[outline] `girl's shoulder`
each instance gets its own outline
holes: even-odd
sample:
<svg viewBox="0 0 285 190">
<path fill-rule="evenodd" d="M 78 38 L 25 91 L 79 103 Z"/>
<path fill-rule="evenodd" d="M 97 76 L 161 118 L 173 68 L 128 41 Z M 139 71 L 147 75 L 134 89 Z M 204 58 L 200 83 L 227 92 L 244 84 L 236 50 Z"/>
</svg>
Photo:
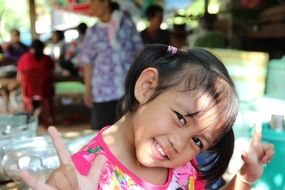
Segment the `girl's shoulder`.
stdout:
<svg viewBox="0 0 285 190">
<path fill-rule="evenodd" d="M 74 163 L 78 171 L 83 175 L 87 175 L 92 164 L 98 155 L 104 155 L 106 156 L 104 151 L 102 147 L 99 142 L 100 142 L 99 136 L 101 135 L 100 133 L 92 139 L 83 147 L 77 152 L 74 154 L 72 156 L 73 163 Z"/>
</svg>

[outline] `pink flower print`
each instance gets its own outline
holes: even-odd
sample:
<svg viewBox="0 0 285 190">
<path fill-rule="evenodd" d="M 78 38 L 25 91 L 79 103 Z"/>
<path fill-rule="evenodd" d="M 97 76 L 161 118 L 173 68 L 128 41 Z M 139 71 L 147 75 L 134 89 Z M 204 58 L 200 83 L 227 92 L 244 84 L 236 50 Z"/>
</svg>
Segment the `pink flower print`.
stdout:
<svg viewBox="0 0 285 190">
<path fill-rule="evenodd" d="M 113 174 L 114 170 L 114 168 L 110 162 L 108 160 L 105 164 L 103 169 L 102 170 L 101 176 L 100 179 L 100 185 L 101 183 L 104 184 L 109 184 L 111 180 L 110 179 Z"/>
<path fill-rule="evenodd" d="M 179 177 L 177 178 L 179 178 L 178 182 L 179 186 L 185 186 L 188 182 L 188 178 L 189 180 L 188 175 L 187 173 L 182 174 L 180 173 Z"/>
<path fill-rule="evenodd" d="M 128 190 L 129 188 L 128 183 L 127 185 L 126 181 L 121 181 L 120 184 L 121 189 L 124 190 Z"/>
<path fill-rule="evenodd" d="M 175 171 L 177 178 L 177 182 L 180 187 L 187 186 L 187 185 L 189 181 L 189 177 L 192 176 L 196 176 L 196 173 L 194 168 L 189 161 L 188 163 L 183 166 L 176 168 Z"/>
</svg>

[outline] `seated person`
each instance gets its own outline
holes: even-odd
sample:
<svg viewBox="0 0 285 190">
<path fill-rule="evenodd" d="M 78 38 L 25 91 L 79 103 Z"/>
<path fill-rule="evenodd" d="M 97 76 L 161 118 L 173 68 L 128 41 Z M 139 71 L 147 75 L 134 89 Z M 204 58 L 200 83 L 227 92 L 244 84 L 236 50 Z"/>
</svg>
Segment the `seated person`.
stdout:
<svg viewBox="0 0 285 190">
<path fill-rule="evenodd" d="M 81 49 L 81 45 L 83 41 L 84 36 L 87 29 L 87 25 L 84 23 L 80 23 L 76 28 L 78 32 L 79 35 L 78 38 L 68 44 L 65 45 L 64 48 L 63 56 L 60 57 L 60 61 L 59 61 L 61 68 L 68 72 L 67 75 L 75 76 L 79 76 L 79 62 L 77 56 L 79 53 Z"/>
<path fill-rule="evenodd" d="M 18 60 L 22 54 L 28 51 L 28 47 L 20 41 L 20 33 L 18 30 L 14 29 L 12 30 L 11 31 L 11 41 L 9 42 L 3 43 L 2 46 L 3 55 L 5 62 L 10 62 L 16 65 Z"/>
<path fill-rule="evenodd" d="M 64 31 L 58 30 L 56 30 L 52 32 L 52 36 L 51 37 L 49 46 L 50 50 L 49 56 L 54 60 L 55 64 L 55 73 L 61 75 L 62 75 L 63 70 L 60 65 L 60 60 L 62 60 L 64 56 L 64 52 L 65 40 Z"/>
</svg>

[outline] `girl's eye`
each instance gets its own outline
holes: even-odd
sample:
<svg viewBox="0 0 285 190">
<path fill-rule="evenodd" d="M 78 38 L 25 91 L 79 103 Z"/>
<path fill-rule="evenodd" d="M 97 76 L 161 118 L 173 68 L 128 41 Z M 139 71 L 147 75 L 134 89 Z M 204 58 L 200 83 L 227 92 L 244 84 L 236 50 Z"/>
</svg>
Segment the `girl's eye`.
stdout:
<svg viewBox="0 0 285 190">
<path fill-rule="evenodd" d="M 192 139 L 195 144 L 201 149 L 203 148 L 203 144 L 202 143 L 199 139 L 200 138 L 194 137 Z"/>
<path fill-rule="evenodd" d="M 178 119 L 182 126 L 184 126 L 186 124 L 186 120 L 185 119 L 182 115 L 177 112 L 174 113 L 176 114 Z"/>
</svg>

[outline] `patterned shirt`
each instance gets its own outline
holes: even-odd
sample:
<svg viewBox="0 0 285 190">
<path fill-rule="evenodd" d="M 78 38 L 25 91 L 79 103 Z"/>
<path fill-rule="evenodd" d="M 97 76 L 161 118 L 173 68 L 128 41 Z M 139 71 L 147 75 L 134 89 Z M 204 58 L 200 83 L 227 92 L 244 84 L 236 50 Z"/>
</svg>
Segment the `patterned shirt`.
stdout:
<svg viewBox="0 0 285 190">
<path fill-rule="evenodd" d="M 204 190 L 204 183 L 197 179 L 197 173 L 191 162 L 189 162 L 183 166 L 173 169 L 169 169 L 167 182 L 163 185 L 156 185 L 148 183 L 132 172 L 122 163 L 118 160 L 116 158 L 105 143 L 102 137 L 102 132 L 107 128 L 103 128 L 96 137 L 92 139 L 89 143 L 78 152 L 71 157 L 78 171 L 83 175 L 87 175 L 92 164 L 97 155 L 104 155 L 107 159 L 103 167 L 101 175 L 99 181 L 98 186 L 98 190 L 108 190 L 112 189 L 121 190 L 141 190 L 145 189 L 150 190 Z"/>
<path fill-rule="evenodd" d="M 118 99 L 123 95 L 124 87 L 124 80 L 128 69 L 136 55 L 143 47 L 140 35 L 137 31 L 135 26 L 131 19 L 131 17 L 126 13 L 118 11 L 113 11 L 110 23 L 104 23 L 100 22 L 96 24 L 86 32 L 79 58 L 83 64 L 90 64 L 94 66 L 92 80 L 92 84 L 93 102 L 104 102 Z"/>
</svg>

